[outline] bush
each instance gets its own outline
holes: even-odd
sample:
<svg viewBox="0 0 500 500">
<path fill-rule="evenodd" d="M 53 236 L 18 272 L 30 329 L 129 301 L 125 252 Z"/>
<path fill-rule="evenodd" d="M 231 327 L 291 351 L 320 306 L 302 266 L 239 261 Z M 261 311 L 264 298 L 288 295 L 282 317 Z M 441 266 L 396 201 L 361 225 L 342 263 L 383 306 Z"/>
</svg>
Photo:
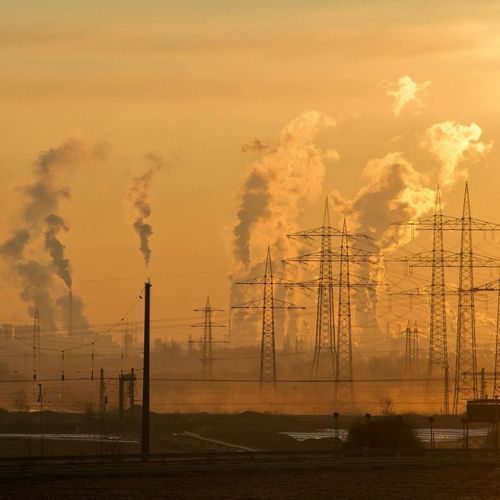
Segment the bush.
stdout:
<svg viewBox="0 0 500 500">
<path fill-rule="evenodd" d="M 411 426 L 405 418 L 401 416 L 391 415 L 376 417 L 356 421 L 350 428 L 346 446 L 349 448 L 360 448 L 395 449 L 400 448 L 405 449 L 422 447 L 421 441 L 416 437 Z"/>
</svg>

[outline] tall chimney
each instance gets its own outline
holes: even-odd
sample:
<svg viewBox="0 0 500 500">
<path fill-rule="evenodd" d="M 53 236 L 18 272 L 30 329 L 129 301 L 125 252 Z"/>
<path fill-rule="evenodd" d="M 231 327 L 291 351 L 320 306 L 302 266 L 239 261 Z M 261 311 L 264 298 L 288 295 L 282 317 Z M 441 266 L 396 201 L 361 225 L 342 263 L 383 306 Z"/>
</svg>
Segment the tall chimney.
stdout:
<svg viewBox="0 0 500 500">
<path fill-rule="evenodd" d="M 68 309 L 68 334 L 70 337 L 73 333 L 73 312 L 72 295 L 72 291 L 70 288 L 69 292 Z"/>
</svg>

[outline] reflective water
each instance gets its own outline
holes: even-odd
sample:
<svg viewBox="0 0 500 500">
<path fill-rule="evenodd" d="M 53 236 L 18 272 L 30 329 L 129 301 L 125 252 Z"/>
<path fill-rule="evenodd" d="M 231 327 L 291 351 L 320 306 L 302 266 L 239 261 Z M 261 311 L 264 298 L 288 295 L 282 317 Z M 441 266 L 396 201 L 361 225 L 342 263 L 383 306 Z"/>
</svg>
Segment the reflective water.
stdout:
<svg viewBox="0 0 500 500">
<path fill-rule="evenodd" d="M 308 439 L 322 439 L 335 437 L 335 429 L 320 429 L 313 432 L 281 432 L 281 434 L 285 434 L 299 441 L 304 441 Z M 434 439 L 435 442 L 444 442 L 461 440 L 463 436 L 463 432 L 462 429 L 452 428 L 447 428 L 445 429 L 440 428 L 436 429 L 433 429 Z M 419 439 L 424 442 L 430 442 L 430 428 L 423 428 L 414 430 Z M 483 428 L 469 429 L 469 437 L 485 437 L 488 433 L 488 428 Z M 344 441 L 347 439 L 348 433 L 348 429 L 339 429 L 339 438 Z"/>
</svg>

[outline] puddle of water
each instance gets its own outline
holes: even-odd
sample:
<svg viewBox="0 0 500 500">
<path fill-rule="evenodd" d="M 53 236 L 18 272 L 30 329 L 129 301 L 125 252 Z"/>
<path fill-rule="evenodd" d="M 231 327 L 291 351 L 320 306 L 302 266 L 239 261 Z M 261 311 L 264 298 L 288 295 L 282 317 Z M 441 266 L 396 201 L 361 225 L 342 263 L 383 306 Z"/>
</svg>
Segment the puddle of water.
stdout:
<svg viewBox="0 0 500 500">
<path fill-rule="evenodd" d="M 321 429 L 311 432 L 280 432 L 299 441 L 304 441 L 308 439 L 316 439 L 335 438 L 335 429 Z M 447 429 L 433 429 L 434 438 L 435 442 L 457 441 L 462 439 L 462 429 L 449 428 Z M 430 442 L 430 429 L 425 428 L 423 429 L 415 429 L 415 432 L 418 438 L 425 442 Z M 469 438 L 474 437 L 485 437 L 488 433 L 488 428 L 476 428 L 474 429 L 469 429 Z M 346 429 L 339 429 L 339 437 L 342 441 L 346 441 L 349 431 Z"/>
</svg>

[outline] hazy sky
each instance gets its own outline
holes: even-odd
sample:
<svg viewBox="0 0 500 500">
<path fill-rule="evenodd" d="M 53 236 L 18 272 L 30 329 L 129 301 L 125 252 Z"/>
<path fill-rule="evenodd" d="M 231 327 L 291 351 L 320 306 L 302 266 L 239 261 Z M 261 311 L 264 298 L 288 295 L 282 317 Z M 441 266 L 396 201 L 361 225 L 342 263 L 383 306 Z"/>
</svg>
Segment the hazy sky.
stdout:
<svg viewBox="0 0 500 500">
<path fill-rule="evenodd" d="M 278 208 L 290 224 L 303 227 L 319 224 L 324 196 L 333 191 L 347 203 L 376 178 L 380 163 L 360 177 L 368 162 L 398 151 L 422 178 L 410 171 L 415 190 L 435 188 L 446 162 L 464 139 L 470 141 L 456 162 L 458 170 L 468 168 L 474 216 L 498 221 L 499 196 L 500 6 L 497 2 L 290 1 L 49 1 L 0 1 L 0 195 L 0 235 L 2 242 L 20 225 L 23 200 L 18 187 L 31 182 L 33 166 L 41 153 L 74 138 L 89 144 L 108 143 L 108 159 L 82 163 L 65 182 L 71 186 L 71 200 L 61 201 L 60 211 L 70 230 L 60 235 L 72 266 L 75 292 L 83 297 L 91 323 L 117 320 L 138 292 L 146 275 L 153 275 L 155 316 L 184 316 L 211 296 L 213 305 L 226 308 L 229 298 L 227 273 L 232 269 L 232 230 L 237 223 L 238 197 L 252 164 L 262 164 L 271 176 L 276 160 L 301 164 L 300 154 L 314 145 L 323 153 L 324 174 L 304 197 L 295 193 L 304 183 L 300 176 L 294 189 L 282 192 Z M 148 152 L 162 157 L 167 166 L 156 174 L 150 186 L 153 230 L 151 268 L 146 271 L 124 202 L 131 178 L 144 172 Z M 26 307 L 21 303 L 15 277 L 4 274 L 0 316 L 28 320 Z M 301 141 L 302 125 L 292 121 L 309 110 L 322 113 L 337 126 L 319 124 L 304 145 Z M 459 216 L 463 176 L 446 187 L 444 197 L 450 212 Z M 241 147 L 257 139 L 270 148 L 259 152 L 241 153 Z M 281 151 L 291 126 L 300 145 Z M 54 278 L 54 298 L 64 292 L 63 282 Z M 266 239 L 268 233 L 250 237 L 250 246 Z M 48 257 L 42 249 L 29 255 L 42 261 Z M 442 123 L 452 123 L 452 129 L 430 128 Z M 439 143 L 440 136 L 449 133 L 451 143 Z M 95 282 L 102 279 L 131 277 L 137 279 Z M 310 183 L 307 162 L 301 174 Z"/>
</svg>

